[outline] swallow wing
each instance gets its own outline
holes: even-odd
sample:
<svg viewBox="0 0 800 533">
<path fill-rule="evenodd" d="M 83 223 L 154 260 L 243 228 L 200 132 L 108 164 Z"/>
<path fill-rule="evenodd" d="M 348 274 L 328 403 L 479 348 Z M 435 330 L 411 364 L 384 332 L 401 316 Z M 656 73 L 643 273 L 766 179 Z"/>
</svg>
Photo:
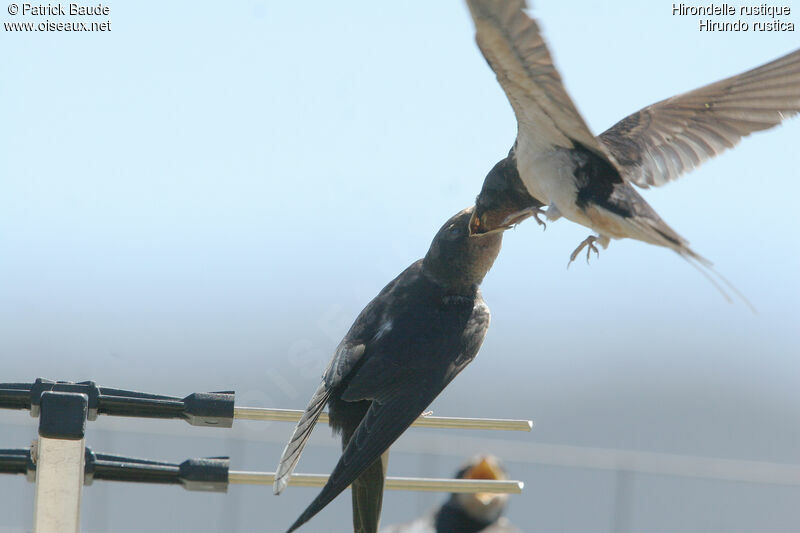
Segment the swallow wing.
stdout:
<svg viewBox="0 0 800 533">
<path fill-rule="evenodd" d="M 526 5 L 524 0 L 466 0 L 476 28 L 476 41 L 486 60 L 496 76 L 511 104 L 518 122 L 518 132 L 517 143 L 526 149 L 544 153 L 552 151 L 554 147 L 572 149 L 576 141 L 601 157 L 608 158 L 606 151 L 589 129 L 567 92 L 536 22 L 524 12 Z"/>
<path fill-rule="evenodd" d="M 614 156 L 626 179 L 641 187 L 660 186 L 699 166 L 705 161 L 735 146 L 744 136 L 773 127 L 800 111 L 800 49 L 762 66 L 689 92 L 660 101 L 624 118 L 598 137 Z"/>
<path fill-rule="evenodd" d="M 317 421 L 335 389 L 345 381 L 353 370 L 360 364 L 368 345 L 379 339 L 382 333 L 381 322 L 386 307 L 394 290 L 405 279 L 414 277 L 421 266 L 417 261 L 386 286 L 362 311 L 336 350 L 324 374 L 323 379 L 294 430 L 283 452 L 277 468 L 273 488 L 274 494 L 280 494 L 286 487 Z"/>
<path fill-rule="evenodd" d="M 403 314 L 403 323 L 397 324 L 384 338 L 383 346 L 373 346 L 368 357 L 359 367 L 340 397 L 346 401 L 372 400 L 372 404 L 350 440 L 326 485 L 288 531 L 292 531 L 310 519 L 352 483 L 368 467 L 390 447 L 447 385 L 477 354 L 489 324 L 489 309 L 479 297 L 477 303 L 464 306 L 447 313 L 444 321 L 432 326 L 427 312 Z M 409 332 L 416 332 L 416 340 L 410 339 Z M 419 330 L 415 324 L 428 324 Z"/>
<path fill-rule="evenodd" d="M 323 381 L 315 392 L 294 430 L 287 444 L 284 449 L 276 471 L 273 487 L 274 494 L 280 494 L 287 487 L 292 474 L 317 421 L 331 396 L 333 388 Z M 353 346 L 340 346 L 331 364 L 340 359 L 353 361 L 357 361 L 363 353 L 365 348 L 363 344 L 358 344 Z"/>
</svg>

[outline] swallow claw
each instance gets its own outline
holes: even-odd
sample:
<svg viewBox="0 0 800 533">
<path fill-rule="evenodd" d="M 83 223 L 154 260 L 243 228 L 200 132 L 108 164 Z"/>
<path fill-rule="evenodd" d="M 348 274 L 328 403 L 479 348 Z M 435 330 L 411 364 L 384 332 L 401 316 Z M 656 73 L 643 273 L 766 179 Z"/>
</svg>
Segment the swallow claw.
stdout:
<svg viewBox="0 0 800 533">
<path fill-rule="evenodd" d="M 594 243 L 599 240 L 597 236 L 591 235 L 580 243 L 578 247 L 574 250 L 570 256 L 570 261 L 568 262 L 567 269 L 572 264 L 583 249 L 587 247 L 586 254 L 586 261 L 588 265 L 590 262 L 590 255 L 593 251 L 599 259 L 599 251 Z"/>
<path fill-rule="evenodd" d="M 532 211 L 532 215 L 533 217 L 539 225 L 543 227 L 543 231 L 545 231 L 547 226 L 545 222 L 540 218 L 540 215 L 545 214 L 543 210 L 539 208 L 533 208 Z"/>
</svg>

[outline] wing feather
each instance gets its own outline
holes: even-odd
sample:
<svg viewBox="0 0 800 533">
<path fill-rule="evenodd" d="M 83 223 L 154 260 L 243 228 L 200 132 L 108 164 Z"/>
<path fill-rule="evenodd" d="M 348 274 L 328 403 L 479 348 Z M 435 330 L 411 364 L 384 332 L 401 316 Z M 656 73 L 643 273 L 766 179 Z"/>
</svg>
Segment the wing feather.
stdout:
<svg viewBox="0 0 800 533">
<path fill-rule="evenodd" d="M 735 146 L 744 136 L 776 126 L 800 111 L 800 49 L 754 69 L 683 94 L 660 101 L 624 118 L 599 136 L 619 164 L 626 179 L 641 187 L 660 186 L 699 166 L 705 161 Z"/>
<path fill-rule="evenodd" d="M 295 428 L 292 435 L 283 452 L 277 468 L 273 488 L 274 494 L 279 494 L 285 489 L 298 462 L 304 447 L 307 442 L 320 415 L 331 396 L 334 389 L 345 380 L 351 371 L 360 363 L 365 350 L 365 344 L 351 344 L 349 333 L 338 347 L 326 371 L 322 382 L 314 394 L 305 411 Z"/>
<path fill-rule="evenodd" d="M 524 12 L 526 5 L 523 0 L 466 0 L 476 28 L 476 41 L 512 105 L 518 122 L 518 141 L 543 152 L 550 151 L 553 146 L 572 148 L 575 140 L 604 158 L 608 158 L 608 153 L 591 132 L 567 92 L 536 22 Z"/>
<path fill-rule="evenodd" d="M 279 494 L 285 489 L 296 466 L 303 450 L 321 413 L 330 397 L 331 391 L 323 381 L 313 396 L 300 420 L 296 426 L 290 439 L 283 452 L 277 468 L 273 488 L 274 494 Z"/>
</svg>

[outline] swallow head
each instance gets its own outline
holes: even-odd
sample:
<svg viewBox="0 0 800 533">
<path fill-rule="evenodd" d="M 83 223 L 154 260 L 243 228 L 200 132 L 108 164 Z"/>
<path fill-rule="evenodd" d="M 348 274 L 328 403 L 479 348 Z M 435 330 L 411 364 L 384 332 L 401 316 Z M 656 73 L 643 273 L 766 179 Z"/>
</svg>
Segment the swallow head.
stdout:
<svg viewBox="0 0 800 533">
<path fill-rule="evenodd" d="M 516 166 L 516 160 L 511 155 L 496 164 L 486 176 L 481 191 L 476 199 L 475 208 L 469 224 L 470 235 L 476 236 L 494 232 L 501 232 L 521 222 L 533 214 L 535 209 L 544 205 L 530 195 L 520 178 Z"/>
<path fill-rule="evenodd" d="M 483 523 L 490 524 L 499 519 L 507 504 L 508 494 L 484 493 L 463 493 L 454 495 L 457 505 L 472 518 Z M 489 455 L 475 457 L 457 473 L 457 478 L 464 479 L 503 480 L 509 479 L 496 457 Z"/>
<path fill-rule="evenodd" d="M 502 242 L 502 232 L 488 232 L 484 234 L 472 236 L 469 228 L 474 212 L 474 206 L 461 211 L 449 219 L 436 234 L 423 261 L 423 266 L 427 274 L 440 283 L 454 289 L 470 288 L 479 285 L 492 265 L 500 250 Z"/>
</svg>

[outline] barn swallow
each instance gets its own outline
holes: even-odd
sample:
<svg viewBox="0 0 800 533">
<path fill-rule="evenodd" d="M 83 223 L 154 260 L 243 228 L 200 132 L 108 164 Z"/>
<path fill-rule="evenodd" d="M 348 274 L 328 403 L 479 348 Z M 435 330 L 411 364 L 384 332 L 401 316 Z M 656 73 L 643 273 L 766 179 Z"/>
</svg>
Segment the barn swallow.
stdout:
<svg viewBox="0 0 800 533">
<path fill-rule="evenodd" d="M 505 188 L 483 185 L 470 226 L 474 234 L 494 230 L 498 220 L 515 216 L 510 207 L 521 205 L 539 215 L 539 207 L 547 204 L 546 217 L 552 221 L 564 216 L 597 232 L 584 240 L 570 256 L 571 263 L 585 247 L 587 262 L 591 252 L 599 253 L 595 242 L 606 248 L 611 239 L 631 238 L 671 249 L 694 264 L 711 269 L 711 263 L 691 249 L 688 242 L 665 223 L 633 187 L 661 186 L 733 146 L 752 132 L 768 129 L 800 111 L 800 50 L 743 73 L 645 107 L 622 120 L 597 137 L 592 134 L 565 89 L 537 23 L 525 13 L 525 0 L 466 0 L 476 28 L 476 42 L 511 103 L 518 122 L 518 135 L 509 156 L 489 173 L 486 181 L 500 179 L 499 171 L 510 181 Z M 529 196 L 529 204 L 520 201 L 517 189 L 521 182 Z M 491 206 L 506 206 L 501 214 L 492 213 Z"/>
<path fill-rule="evenodd" d="M 508 501 L 508 495 L 488 493 L 465 494 L 451 494 L 449 500 L 436 510 L 410 523 L 390 526 L 380 533 L 519 533 L 521 532 L 502 516 Z M 455 476 L 460 479 L 480 479 L 501 480 L 508 479 L 505 471 L 493 455 L 475 457 L 462 467 Z"/>
<path fill-rule="evenodd" d="M 317 419 L 327 404 L 332 429 L 341 434 L 343 452 L 328 481 L 319 494 L 289 529 L 293 531 L 310 519 L 352 483 L 353 525 L 356 533 L 375 533 L 378 527 L 389 447 L 427 407 L 447 385 L 477 354 L 489 325 L 490 313 L 478 287 L 501 249 L 502 231 L 471 237 L 467 226 L 474 210 L 471 206 L 450 218 L 436 234 L 425 257 L 415 262 L 391 282 L 365 307 L 339 345 L 318 387 L 286 446 L 276 472 L 274 491 L 277 495 L 285 488 Z"/>
</svg>

